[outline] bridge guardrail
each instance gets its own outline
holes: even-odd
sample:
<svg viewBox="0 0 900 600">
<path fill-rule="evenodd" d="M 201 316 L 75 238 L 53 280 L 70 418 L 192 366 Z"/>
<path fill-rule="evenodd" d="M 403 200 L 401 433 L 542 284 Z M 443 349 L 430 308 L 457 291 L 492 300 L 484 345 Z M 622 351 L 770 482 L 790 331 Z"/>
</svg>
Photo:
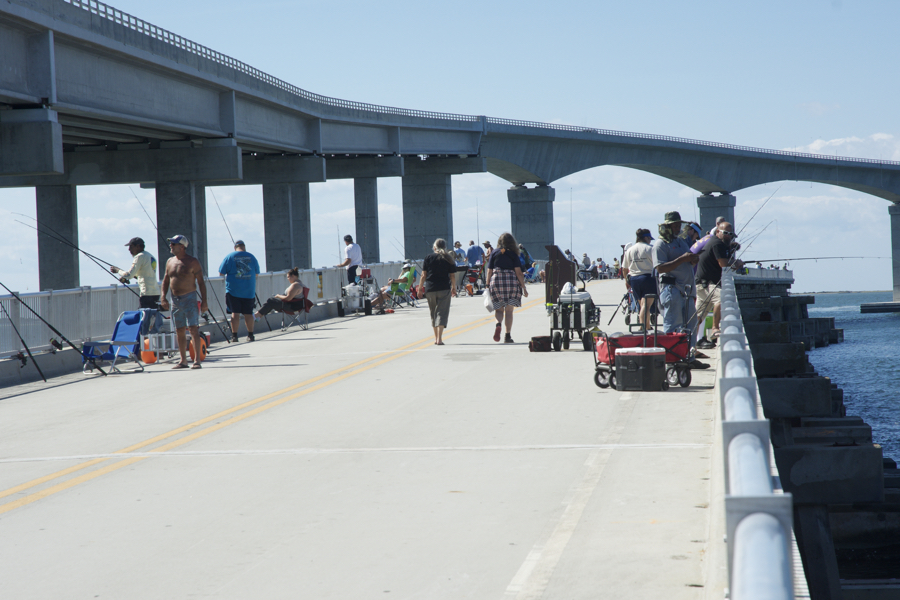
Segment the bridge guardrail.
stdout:
<svg viewBox="0 0 900 600">
<path fill-rule="evenodd" d="M 666 141 L 734 150 L 831 161 L 892 165 L 900 165 L 899 161 L 844 157 L 768 149 L 660 135 L 601 129 L 586 127 L 489 117 L 406 109 L 339 99 L 310 92 L 264 72 L 232 57 L 187 39 L 163 28 L 154 25 L 97 0 L 60 0 L 68 4 L 162 42 L 231 68 L 309 101 L 319 103 L 325 106 L 355 110 L 378 114 L 414 117 L 470 123 L 483 122 L 485 129 L 491 124 L 566 131 L 593 133 L 602 135 Z"/>
<path fill-rule="evenodd" d="M 137 285 L 114 285 L 99 287 L 84 286 L 80 288 L 19 294 L 25 304 L 43 317 L 74 343 L 79 344 L 92 340 L 109 339 L 118 316 L 123 312 L 139 308 L 138 296 L 127 289 L 138 291 Z M 49 341 L 56 336 L 49 328 L 24 308 L 11 295 L 2 295 L 0 300 L 28 347 L 34 352 L 49 351 L 52 347 Z M 342 268 L 301 269 L 300 277 L 306 287 L 310 288 L 309 299 L 318 304 L 332 303 L 340 299 L 342 286 L 346 284 L 346 271 Z M 225 318 L 225 282 L 223 277 L 210 277 L 207 281 L 207 303 L 210 311 L 221 323 Z M 257 276 L 257 294 L 263 303 L 269 297 L 283 292 L 287 286 L 286 271 L 262 273 Z M 4 315 L 0 320 L 0 358 L 8 357 L 24 350 Z M 397 277 L 400 273 L 402 262 L 388 262 L 368 265 L 380 286 L 385 285 L 389 277 Z"/>
<path fill-rule="evenodd" d="M 725 479 L 725 505 L 728 557 L 729 591 L 731 600 L 790 600 L 794 599 L 793 562 L 791 538 L 793 512 L 791 494 L 775 493 L 772 477 L 772 456 L 768 420 L 760 418 L 759 392 L 748 342 L 743 327 L 733 275 L 726 271 L 722 275 L 721 294 L 721 333 L 718 346 L 719 360 L 716 386 L 721 417 Z"/>
</svg>

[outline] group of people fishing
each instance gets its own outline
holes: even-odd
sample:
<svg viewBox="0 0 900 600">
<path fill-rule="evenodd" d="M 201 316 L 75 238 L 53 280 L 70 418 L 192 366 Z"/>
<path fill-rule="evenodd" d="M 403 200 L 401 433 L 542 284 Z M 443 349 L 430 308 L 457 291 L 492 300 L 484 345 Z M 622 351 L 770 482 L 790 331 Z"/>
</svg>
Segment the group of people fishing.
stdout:
<svg viewBox="0 0 900 600">
<path fill-rule="evenodd" d="M 714 228 L 705 234 L 697 223 L 682 220 L 677 210 L 665 214 L 664 222 L 658 225 L 658 239 L 654 239 L 649 229 L 637 229 L 635 241 L 625 247 L 622 262 L 626 286 L 640 306 L 639 319 L 645 331 L 651 328 L 650 317 L 654 302 L 654 298 L 658 298 L 658 311 L 662 320 L 662 332 L 667 334 L 683 330 L 690 331 L 690 347 L 697 345 L 697 315 L 706 315 L 713 309 L 713 327 L 708 336 L 698 348 L 711 348 L 719 334 L 721 311 L 719 293 L 722 273 L 725 268 L 742 269 L 743 263 L 735 257 L 740 246 L 736 241 L 737 235 L 732 224 L 719 217 Z M 691 366 L 700 370 L 708 366 L 695 358 Z M 696 353 L 696 358 L 708 358 L 701 353 Z"/>
</svg>

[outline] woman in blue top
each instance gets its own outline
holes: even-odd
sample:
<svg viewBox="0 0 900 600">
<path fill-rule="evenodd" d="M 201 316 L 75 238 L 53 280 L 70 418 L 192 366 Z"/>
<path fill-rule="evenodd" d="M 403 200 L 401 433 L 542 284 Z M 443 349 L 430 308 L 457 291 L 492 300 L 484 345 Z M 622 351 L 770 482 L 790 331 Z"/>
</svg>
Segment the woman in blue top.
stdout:
<svg viewBox="0 0 900 600">
<path fill-rule="evenodd" d="M 504 343 L 513 343 L 511 332 L 514 308 L 521 306 L 521 296 L 528 296 L 520 263 L 518 246 L 514 237 L 509 233 L 504 233 L 498 239 L 497 248 L 492 252 L 488 262 L 487 273 L 488 289 L 485 293 L 490 293 L 497 322 L 493 338 L 494 342 L 499 342 L 502 325 L 505 319 L 506 329 Z"/>
</svg>

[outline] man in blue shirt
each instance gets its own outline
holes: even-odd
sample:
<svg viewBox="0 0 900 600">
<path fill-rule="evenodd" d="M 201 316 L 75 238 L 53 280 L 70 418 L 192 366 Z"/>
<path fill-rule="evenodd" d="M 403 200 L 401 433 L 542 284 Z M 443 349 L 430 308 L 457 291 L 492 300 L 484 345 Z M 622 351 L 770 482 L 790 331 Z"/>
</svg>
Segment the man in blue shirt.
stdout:
<svg viewBox="0 0 900 600">
<path fill-rule="evenodd" d="M 239 314 L 243 314 L 248 333 L 248 341 L 254 341 L 254 310 L 256 291 L 256 277 L 260 272 L 258 261 L 253 255 L 246 251 L 244 241 L 238 240 L 234 244 L 235 251 L 226 256 L 219 267 L 219 274 L 226 277 L 226 306 L 231 315 L 232 342 L 238 342 L 238 334 Z"/>
<path fill-rule="evenodd" d="M 474 241 L 470 240 L 469 246 L 466 252 L 468 264 L 470 268 L 476 267 L 479 261 L 483 261 L 484 251 L 480 246 L 475 244 Z"/>
</svg>

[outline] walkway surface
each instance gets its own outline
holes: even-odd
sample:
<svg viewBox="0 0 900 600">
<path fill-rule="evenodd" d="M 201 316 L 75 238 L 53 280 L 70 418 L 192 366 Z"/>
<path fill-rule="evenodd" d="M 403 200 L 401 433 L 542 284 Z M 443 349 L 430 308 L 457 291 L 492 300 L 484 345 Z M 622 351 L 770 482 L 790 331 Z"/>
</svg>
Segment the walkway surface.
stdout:
<svg viewBox="0 0 900 600">
<path fill-rule="evenodd" d="M 549 333 L 541 286 L 528 286 L 532 295 L 516 313 L 512 345 L 493 343 L 491 319 L 477 298 L 454 299 L 445 347 L 433 346 L 426 308 L 397 310 L 396 314 L 315 322 L 309 331 L 259 335 L 258 342 L 215 346 L 203 369 L 174 371 L 166 364 L 151 365 L 145 373 L 106 377 L 69 377 L 75 382 L 0 400 L 0 579 L 7 598 L 458 599 L 721 598 L 724 584 L 721 502 L 720 459 L 715 452 L 714 369 L 695 372 L 692 386 L 653 393 L 621 393 L 595 387 L 591 354 L 573 349 L 558 353 L 528 353 L 528 338 Z M 603 310 L 601 326 L 611 332 L 626 329 L 621 318 L 606 326 L 624 290 L 621 281 L 602 281 L 587 287 Z"/>
</svg>

